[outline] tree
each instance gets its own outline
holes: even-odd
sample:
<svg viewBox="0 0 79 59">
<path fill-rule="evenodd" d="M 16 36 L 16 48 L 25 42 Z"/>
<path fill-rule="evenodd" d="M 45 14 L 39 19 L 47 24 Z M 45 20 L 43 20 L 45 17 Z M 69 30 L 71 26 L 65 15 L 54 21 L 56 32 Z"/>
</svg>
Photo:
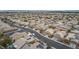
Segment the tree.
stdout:
<svg viewBox="0 0 79 59">
<path fill-rule="evenodd" d="M 0 33 L 0 37 L 1 39 L 4 35 L 1 31 Z"/>
<path fill-rule="evenodd" d="M 13 43 L 11 38 L 9 37 L 4 35 L 2 39 L 4 39 L 0 41 L 0 45 L 6 48 L 7 48 L 7 46 L 11 45 Z"/>
<path fill-rule="evenodd" d="M 51 46 L 47 44 L 47 48 L 45 49 L 51 49 Z"/>
</svg>

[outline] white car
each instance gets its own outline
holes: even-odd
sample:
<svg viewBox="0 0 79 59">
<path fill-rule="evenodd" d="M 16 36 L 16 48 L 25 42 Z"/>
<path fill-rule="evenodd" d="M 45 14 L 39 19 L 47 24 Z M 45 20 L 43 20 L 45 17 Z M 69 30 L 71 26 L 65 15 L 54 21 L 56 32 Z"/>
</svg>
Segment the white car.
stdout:
<svg viewBox="0 0 79 59">
<path fill-rule="evenodd" d="M 34 35 L 36 34 L 32 33 L 33 36 L 36 36 Z"/>
</svg>

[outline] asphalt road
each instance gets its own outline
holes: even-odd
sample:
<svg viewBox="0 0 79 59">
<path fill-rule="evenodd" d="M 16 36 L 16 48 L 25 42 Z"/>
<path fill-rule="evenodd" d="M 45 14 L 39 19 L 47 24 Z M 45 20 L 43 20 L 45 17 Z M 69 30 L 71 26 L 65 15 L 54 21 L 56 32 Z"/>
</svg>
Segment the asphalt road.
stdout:
<svg viewBox="0 0 79 59">
<path fill-rule="evenodd" d="M 20 26 L 17 26 L 13 24 L 10 24 L 12 23 L 8 21 L 8 24 L 14 27 L 16 27 L 22 29 L 22 31 L 26 31 L 27 33 L 27 31 L 33 33 L 35 37 L 36 37 L 40 40 L 46 43 L 47 43 L 47 45 L 51 46 L 57 49 L 74 49 L 64 44 L 57 41 L 55 41 L 45 37 L 37 32 L 29 28 L 25 28 Z"/>
<path fill-rule="evenodd" d="M 18 27 L 24 30 L 25 31 L 27 31 L 33 33 L 35 37 L 36 37 L 40 40 L 48 44 L 48 45 L 58 49 L 72 49 L 72 48 L 66 45 L 56 41 L 50 39 L 45 37 L 37 32 L 31 29 L 28 28 Z"/>
</svg>

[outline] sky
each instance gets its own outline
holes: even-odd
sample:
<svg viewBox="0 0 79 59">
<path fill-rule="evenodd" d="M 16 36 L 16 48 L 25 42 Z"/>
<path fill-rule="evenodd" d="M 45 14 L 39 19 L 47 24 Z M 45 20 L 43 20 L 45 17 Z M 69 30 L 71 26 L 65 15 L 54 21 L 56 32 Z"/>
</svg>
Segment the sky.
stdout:
<svg viewBox="0 0 79 59">
<path fill-rule="evenodd" d="M 0 0 L 0 10 L 79 10 L 79 1 L 77 0 Z"/>
</svg>

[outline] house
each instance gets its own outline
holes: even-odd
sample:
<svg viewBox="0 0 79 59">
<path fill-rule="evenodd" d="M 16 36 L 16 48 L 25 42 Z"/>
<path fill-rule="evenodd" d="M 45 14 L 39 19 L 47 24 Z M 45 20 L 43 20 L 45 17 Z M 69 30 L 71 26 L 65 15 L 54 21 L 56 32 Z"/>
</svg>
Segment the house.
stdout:
<svg viewBox="0 0 79 59">
<path fill-rule="evenodd" d="M 53 30 L 55 29 L 49 28 L 44 32 L 46 32 L 48 36 L 53 35 L 55 31 Z"/>
<path fill-rule="evenodd" d="M 55 31 L 57 32 L 53 35 L 56 37 L 59 35 L 60 38 L 64 38 L 67 34 L 66 31 Z"/>
<path fill-rule="evenodd" d="M 23 38 L 28 35 L 27 34 L 26 32 L 16 32 L 12 35 L 11 36 L 13 40 L 17 40 L 21 38 Z"/>
<path fill-rule="evenodd" d="M 26 42 L 25 38 L 21 38 L 17 40 L 13 43 L 14 47 L 18 49 L 22 47 Z"/>
</svg>

